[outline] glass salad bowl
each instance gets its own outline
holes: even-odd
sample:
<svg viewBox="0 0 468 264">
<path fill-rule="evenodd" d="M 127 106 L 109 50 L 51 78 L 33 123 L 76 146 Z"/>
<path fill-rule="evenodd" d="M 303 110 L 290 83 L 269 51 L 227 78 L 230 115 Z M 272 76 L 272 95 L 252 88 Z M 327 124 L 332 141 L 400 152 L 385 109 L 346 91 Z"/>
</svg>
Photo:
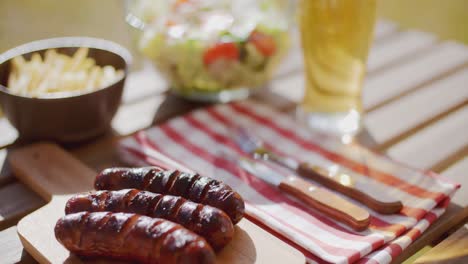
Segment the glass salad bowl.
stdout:
<svg viewBox="0 0 468 264">
<path fill-rule="evenodd" d="M 149 58 L 170 82 L 172 91 L 176 94 L 192 100 L 215 102 L 224 102 L 246 98 L 254 88 L 259 87 L 269 79 L 275 67 L 288 47 L 289 39 L 288 29 L 292 14 L 291 1 L 287 0 L 135 0 L 126 2 L 127 13 L 126 20 L 131 26 L 137 28 L 137 40 L 138 49 L 145 57 Z"/>
</svg>

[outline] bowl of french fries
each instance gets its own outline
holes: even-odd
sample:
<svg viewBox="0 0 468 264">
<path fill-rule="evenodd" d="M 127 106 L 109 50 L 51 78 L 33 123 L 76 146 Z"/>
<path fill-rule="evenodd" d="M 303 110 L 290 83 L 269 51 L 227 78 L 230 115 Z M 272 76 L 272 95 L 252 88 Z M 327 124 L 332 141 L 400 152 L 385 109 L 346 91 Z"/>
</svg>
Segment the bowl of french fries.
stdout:
<svg viewBox="0 0 468 264">
<path fill-rule="evenodd" d="M 111 126 L 111 122 L 120 104 L 125 81 L 131 59 L 131 55 L 126 49 L 115 43 L 106 40 L 84 37 L 63 37 L 36 41 L 19 46 L 0 55 L 0 104 L 5 115 L 13 126 L 17 129 L 21 139 L 29 141 L 40 140 L 50 140 L 65 143 L 87 140 L 105 133 Z"/>
</svg>

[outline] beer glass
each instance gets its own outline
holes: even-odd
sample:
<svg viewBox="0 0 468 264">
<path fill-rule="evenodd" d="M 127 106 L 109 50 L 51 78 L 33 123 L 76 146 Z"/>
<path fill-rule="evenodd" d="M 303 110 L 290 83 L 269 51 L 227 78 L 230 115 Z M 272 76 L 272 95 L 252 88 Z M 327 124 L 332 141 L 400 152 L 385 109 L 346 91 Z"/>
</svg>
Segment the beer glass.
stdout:
<svg viewBox="0 0 468 264">
<path fill-rule="evenodd" d="M 373 31 L 375 22 L 376 0 L 299 0 L 299 21 L 304 60 L 306 84 L 304 98 L 298 109 L 298 117 L 311 127 L 329 133 L 340 135 L 354 135 L 360 130 L 362 110 L 361 99 L 362 82 L 366 71 L 366 62 L 369 50 L 373 37 Z"/>
</svg>

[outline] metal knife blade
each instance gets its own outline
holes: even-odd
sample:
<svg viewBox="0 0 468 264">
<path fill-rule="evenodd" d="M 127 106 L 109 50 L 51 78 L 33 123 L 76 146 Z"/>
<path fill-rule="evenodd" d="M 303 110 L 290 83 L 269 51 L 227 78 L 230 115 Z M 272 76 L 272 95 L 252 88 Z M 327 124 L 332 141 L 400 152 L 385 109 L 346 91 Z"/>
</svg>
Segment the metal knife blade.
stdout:
<svg viewBox="0 0 468 264">
<path fill-rule="evenodd" d="M 243 169 L 255 176 L 267 182 L 272 185 L 277 186 L 279 185 L 284 178 L 284 177 L 260 162 L 254 162 L 249 160 L 245 158 L 241 158 L 238 163 Z"/>
</svg>

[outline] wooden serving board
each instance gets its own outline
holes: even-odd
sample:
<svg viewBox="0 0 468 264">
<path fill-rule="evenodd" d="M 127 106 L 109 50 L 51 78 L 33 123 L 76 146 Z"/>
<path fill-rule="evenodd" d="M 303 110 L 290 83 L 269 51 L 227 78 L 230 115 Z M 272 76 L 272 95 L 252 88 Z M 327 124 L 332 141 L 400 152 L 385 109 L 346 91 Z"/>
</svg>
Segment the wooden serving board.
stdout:
<svg viewBox="0 0 468 264">
<path fill-rule="evenodd" d="M 88 263 L 71 254 L 54 238 L 54 227 L 56 222 L 64 213 L 65 204 L 68 198 L 75 193 L 92 190 L 96 172 L 85 165 L 57 145 L 45 143 L 39 143 L 12 151 L 9 160 L 15 175 L 50 203 L 23 218 L 17 225 L 18 234 L 25 249 L 40 263 Z M 219 263 L 245 264 L 250 263 L 305 263 L 305 257 L 300 252 L 263 230 L 244 218 L 236 227 L 235 235 L 230 244 L 219 253 L 217 258 Z M 92 262 L 106 263 L 105 259 Z M 113 261 L 107 263 L 117 263 Z"/>
</svg>

